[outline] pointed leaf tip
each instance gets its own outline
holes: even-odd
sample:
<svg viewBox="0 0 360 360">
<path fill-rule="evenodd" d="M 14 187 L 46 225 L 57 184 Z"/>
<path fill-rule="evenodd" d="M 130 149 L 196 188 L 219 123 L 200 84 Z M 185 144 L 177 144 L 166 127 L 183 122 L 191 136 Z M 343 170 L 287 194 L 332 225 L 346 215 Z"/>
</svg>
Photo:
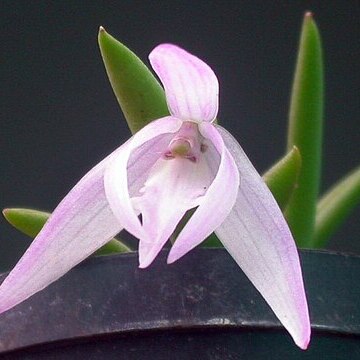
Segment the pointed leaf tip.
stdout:
<svg viewBox="0 0 360 360">
<path fill-rule="evenodd" d="M 41 211 L 30 209 L 13 208 L 3 209 L 3 214 L 6 220 L 14 227 L 26 235 L 34 238 L 38 234 L 50 215 L 49 214 Z"/>
<path fill-rule="evenodd" d="M 288 139 L 288 151 L 294 146 L 298 146 L 302 159 L 302 165 L 298 180 L 298 186 L 294 191 L 286 210 L 286 217 L 299 247 L 311 247 L 315 224 L 316 204 L 319 191 L 321 164 L 323 123 L 323 108 L 324 88 L 323 69 L 322 48 L 320 34 L 311 14 L 306 13 L 303 22 L 291 97 L 289 116 Z"/>
<path fill-rule="evenodd" d="M 290 151 L 267 171 L 263 176 L 263 178 L 272 193 L 278 204 L 281 209 L 285 209 L 297 185 L 298 178 L 301 168 L 301 156 L 298 149 L 295 145 Z"/>
<path fill-rule="evenodd" d="M 98 38 L 99 45 L 106 71 L 115 95 L 124 114 L 126 120 L 132 133 L 136 132 L 153 120 L 166 116 L 169 114 L 163 89 L 152 73 L 144 63 L 130 50 L 100 27 Z"/>
</svg>

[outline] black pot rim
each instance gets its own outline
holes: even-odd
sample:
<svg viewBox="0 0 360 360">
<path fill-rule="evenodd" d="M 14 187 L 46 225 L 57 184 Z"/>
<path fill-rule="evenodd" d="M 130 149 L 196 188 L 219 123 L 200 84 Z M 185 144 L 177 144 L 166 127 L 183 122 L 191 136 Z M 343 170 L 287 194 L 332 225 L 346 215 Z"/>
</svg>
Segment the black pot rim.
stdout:
<svg viewBox="0 0 360 360">
<path fill-rule="evenodd" d="M 61 279 L 31 298 L 0 316 L 0 354 L 16 349 L 74 339 L 149 331 L 171 331 L 228 329 L 285 331 L 263 299 L 224 249 L 209 249 L 199 248 L 171 266 L 166 264 L 167 250 L 162 251 L 153 265 L 147 270 L 138 269 L 137 253 L 132 253 L 90 258 L 72 270 Z M 360 277 L 360 256 L 320 250 L 301 250 L 300 254 L 308 299 L 313 332 L 324 332 L 346 336 L 360 336 L 360 311 L 359 307 L 360 291 L 358 281 Z"/>
</svg>

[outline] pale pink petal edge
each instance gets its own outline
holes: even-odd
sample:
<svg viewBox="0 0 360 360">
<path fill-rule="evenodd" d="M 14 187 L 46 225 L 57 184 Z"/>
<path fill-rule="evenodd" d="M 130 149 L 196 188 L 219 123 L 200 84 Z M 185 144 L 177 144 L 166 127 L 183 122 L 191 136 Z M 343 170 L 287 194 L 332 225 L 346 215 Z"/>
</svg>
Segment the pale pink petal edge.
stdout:
<svg viewBox="0 0 360 360">
<path fill-rule="evenodd" d="M 169 44 L 161 44 L 150 53 L 149 58 L 151 64 L 163 84 L 169 109 L 171 114 L 183 120 L 202 121 L 206 121 L 210 122 L 215 119 L 218 111 L 218 101 L 219 87 L 217 78 L 212 69 L 204 62 L 200 59 L 175 45 Z"/>
<path fill-rule="evenodd" d="M 22 257 L 0 286 L 0 313 L 13 307 L 47 286 L 62 276 L 72 268 L 107 242 L 121 230 L 122 226 L 114 216 L 109 206 L 104 192 L 103 179 L 104 170 L 111 157 L 124 150 L 124 145 L 110 155 L 86 174 L 75 186 L 57 207 L 43 228 Z"/>
<path fill-rule="evenodd" d="M 306 349 L 310 340 L 311 330 L 307 303 L 298 253 L 293 239 L 287 224 L 275 200 L 267 187 L 235 139 L 223 128 L 217 126 L 238 167 L 240 176 L 240 186 L 235 206 L 224 222 L 216 231 L 219 238 L 232 256 L 265 299 L 279 319 L 292 336 L 296 344 L 302 349 Z"/>
</svg>

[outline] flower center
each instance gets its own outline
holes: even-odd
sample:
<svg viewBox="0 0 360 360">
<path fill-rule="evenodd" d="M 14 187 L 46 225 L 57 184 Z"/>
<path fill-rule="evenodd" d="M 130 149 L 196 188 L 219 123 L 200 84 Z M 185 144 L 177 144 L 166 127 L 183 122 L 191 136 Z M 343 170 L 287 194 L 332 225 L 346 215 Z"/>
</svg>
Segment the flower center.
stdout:
<svg viewBox="0 0 360 360">
<path fill-rule="evenodd" d="M 177 156 L 184 157 L 188 156 L 191 152 L 191 145 L 190 141 L 186 139 L 179 138 L 177 139 L 173 139 L 170 144 L 169 149 L 172 155 L 176 157 Z"/>
<path fill-rule="evenodd" d="M 193 162 L 197 161 L 202 151 L 202 148 L 200 138 L 201 137 L 198 130 L 197 124 L 190 122 L 184 122 L 182 126 L 178 132 L 171 141 L 166 152 L 165 151 L 164 158 L 168 160 L 176 158 L 184 158 L 189 160 Z"/>
</svg>

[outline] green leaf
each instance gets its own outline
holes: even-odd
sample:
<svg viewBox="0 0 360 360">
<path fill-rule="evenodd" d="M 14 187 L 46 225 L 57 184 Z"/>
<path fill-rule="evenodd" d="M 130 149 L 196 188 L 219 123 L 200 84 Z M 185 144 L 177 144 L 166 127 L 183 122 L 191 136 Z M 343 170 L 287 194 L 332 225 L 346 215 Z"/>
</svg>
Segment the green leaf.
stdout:
<svg viewBox="0 0 360 360">
<path fill-rule="evenodd" d="M 31 209 L 12 208 L 10 209 L 4 209 L 3 214 L 6 220 L 13 226 L 18 230 L 31 237 L 35 238 L 42 228 L 43 226 L 50 216 L 49 213 Z M 120 241 L 114 238 L 101 248 L 94 254 L 98 255 L 102 255 L 114 253 L 121 253 L 133 251 L 129 247 Z"/>
<path fill-rule="evenodd" d="M 294 191 L 286 210 L 287 219 L 298 246 L 305 247 L 311 247 L 314 232 L 316 207 L 319 189 L 321 166 L 322 130 L 323 122 L 323 94 L 324 90 L 323 69 L 322 49 L 320 35 L 311 13 L 307 13 L 303 23 L 294 81 L 292 91 L 289 116 L 288 143 L 288 151 L 296 145 L 301 153 L 302 165 L 298 180 L 298 186 Z"/>
<path fill-rule="evenodd" d="M 148 68 L 135 54 L 105 31 L 104 28 L 100 27 L 98 38 L 99 46 L 108 77 L 114 92 L 126 119 L 130 129 L 133 134 L 153 120 L 169 115 L 164 92 L 162 87 Z"/>
<path fill-rule="evenodd" d="M 358 167 L 332 187 L 321 199 L 318 203 L 317 210 L 315 233 L 313 243 L 314 247 L 324 247 L 331 236 L 335 232 L 348 216 L 351 212 L 360 202 L 360 167 Z"/>
<path fill-rule="evenodd" d="M 282 210 L 286 207 L 294 191 L 297 186 L 297 182 L 301 167 L 301 156 L 298 148 L 294 146 L 288 154 L 287 154 L 268 170 L 263 176 L 263 178 L 276 200 L 279 206 Z"/>
<path fill-rule="evenodd" d="M 99 249 L 96 251 L 94 255 L 98 256 L 109 255 L 116 253 L 124 253 L 131 252 L 134 250 L 118 239 L 114 238 L 113 238 L 107 243 Z"/>
<path fill-rule="evenodd" d="M 31 209 L 13 208 L 3 209 L 3 214 L 6 220 L 14 227 L 18 230 L 34 239 L 42 228 L 45 223 L 48 219 L 50 215 L 49 213 Z"/>
<path fill-rule="evenodd" d="M 224 247 L 220 240 L 218 238 L 216 234 L 214 233 L 213 233 L 209 235 L 202 244 L 202 247 L 217 248 L 222 248 Z"/>
</svg>

